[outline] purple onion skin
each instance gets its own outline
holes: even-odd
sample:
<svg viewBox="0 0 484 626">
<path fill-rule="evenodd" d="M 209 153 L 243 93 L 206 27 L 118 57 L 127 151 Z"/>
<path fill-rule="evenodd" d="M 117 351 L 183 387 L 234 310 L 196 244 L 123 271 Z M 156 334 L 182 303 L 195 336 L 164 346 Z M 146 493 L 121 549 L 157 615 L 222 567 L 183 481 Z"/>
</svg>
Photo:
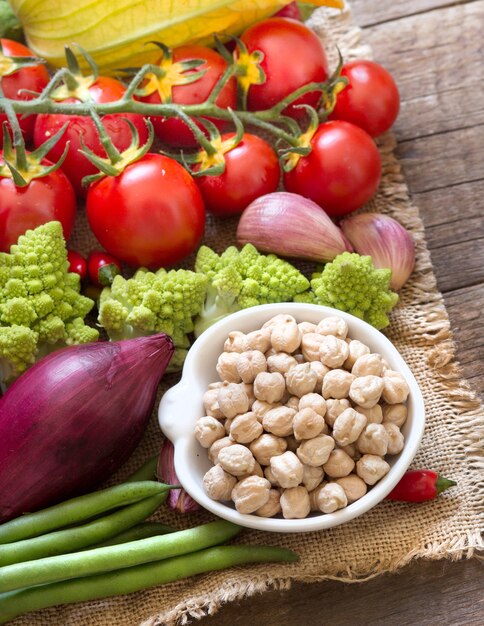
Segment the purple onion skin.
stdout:
<svg viewBox="0 0 484 626">
<path fill-rule="evenodd" d="M 158 459 L 157 472 L 158 479 L 169 484 L 173 485 L 180 484 L 174 466 L 174 447 L 172 443 L 169 439 L 165 439 L 162 445 Z M 202 507 L 183 489 L 173 489 L 168 492 L 167 505 L 176 512 L 185 514 L 201 510 Z"/>
<path fill-rule="evenodd" d="M 154 405 L 158 385 L 175 349 L 171 339 L 163 334 L 114 342 L 101 342 L 64 348 L 42 359 L 12 384 L 0 402 L 0 522 L 27 513 L 95 488 L 117 470 L 133 452 L 147 426 Z"/>
</svg>

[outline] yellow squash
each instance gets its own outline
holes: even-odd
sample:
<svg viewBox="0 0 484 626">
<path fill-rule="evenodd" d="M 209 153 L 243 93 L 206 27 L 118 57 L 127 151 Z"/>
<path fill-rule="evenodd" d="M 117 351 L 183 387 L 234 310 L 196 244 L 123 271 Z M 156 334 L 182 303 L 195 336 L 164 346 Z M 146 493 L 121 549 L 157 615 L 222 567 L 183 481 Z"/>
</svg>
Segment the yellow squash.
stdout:
<svg viewBox="0 0 484 626">
<path fill-rule="evenodd" d="M 153 61 L 159 54 L 158 48 L 148 43 L 154 40 L 160 41 L 171 47 L 192 43 L 212 44 L 214 33 L 239 34 L 249 25 L 269 16 L 290 2 L 290 0 L 61 0 L 9 0 L 23 27 L 28 44 L 35 53 L 57 67 L 65 65 L 64 44 L 77 43 L 90 53 L 105 73 L 118 68 L 141 65 Z M 313 5 L 342 8 L 344 0 L 308 0 Z"/>
</svg>

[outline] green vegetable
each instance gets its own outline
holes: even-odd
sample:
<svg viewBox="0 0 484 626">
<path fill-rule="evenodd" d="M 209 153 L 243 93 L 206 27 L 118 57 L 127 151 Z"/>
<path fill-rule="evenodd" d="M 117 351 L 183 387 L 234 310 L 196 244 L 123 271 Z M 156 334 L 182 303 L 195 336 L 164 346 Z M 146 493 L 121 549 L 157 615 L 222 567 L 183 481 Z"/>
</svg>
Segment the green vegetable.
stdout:
<svg viewBox="0 0 484 626">
<path fill-rule="evenodd" d="M 294 298 L 298 302 L 307 302 L 332 307 L 352 314 L 379 329 L 386 327 L 390 323 L 387 315 L 398 302 L 398 295 L 389 289 L 391 274 L 391 269 L 375 269 L 370 256 L 361 256 L 355 253 L 344 252 L 336 257 L 331 263 L 327 263 L 321 272 L 313 274 L 311 282 L 311 290 Z"/>
<path fill-rule="evenodd" d="M 95 548 L 80 552 L 59 555 L 10 565 L 0 568 L 0 593 L 25 587 L 96 574 L 117 569 L 121 569 L 193 552 L 223 543 L 238 534 L 243 528 L 224 520 L 220 520 L 185 530 L 118 545 Z"/>
<path fill-rule="evenodd" d="M 60 222 L 49 222 L 25 233 L 11 249 L 9 253 L 0 253 L 0 380 L 8 382 L 17 377 L 39 358 L 47 353 L 64 346 L 92 342 L 98 339 L 100 332 L 85 325 L 84 319 L 94 305 L 93 301 L 80 294 L 80 278 L 78 274 L 68 272 L 67 252 Z"/>
<path fill-rule="evenodd" d="M 81 496 L 76 497 L 34 513 L 26 514 L 0 525 L 0 544 L 8 543 L 41 535 L 48 532 L 90 519 L 107 511 L 165 493 L 171 487 L 154 481 L 141 481 L 125 483 Z"/>
<path fill-rule="evenodd" d="M 142 268 L 131 278 L 126 280 L 120 275 L 115 277 L 111 286 L 103 289 L 100 297 L 98 322 L 107 332 L 111 340 L 123 339 L 163 332 L 171 337 L 177 349 L 170 364 L 170 369 L 176 369 L 183 361 L 190 343 L 188 336 L 194 329 L 193 318 L 201 311 L 205 297 L 207 281 L 206 277 L 191 271 L 182 269 L 168 271 L 161 269 L 154 273 Z"/>
<path fill-rule="evenodd" d="M 157 522 L 143 522 L 118 534 L 111 538 L 101 543 L 90 546 L 93 548 L 116 545 L 165 534 L 176 532 L 176 528 Z"/>
<path fill-rule="evenodd" d="M 5 38 L 17 41 L 22 41 L 23 35 L 22 27 L 20 23 L 7 0 L 0 0 L 0 38 Z"/>
<path fill-rule="evenodd" d="M 195 322 L 195 335 L 198 336 L 215 322 L 236 311 L 258 305 L 291 301 L 297 295 L 308 289 L 309 281 L 292 265 L 273 254 L 263 255 L 251 244 L 246 244 L 240 251 L 234 246 L 229 247 L 220 256 L 207 246 L 200 246 L 195 263 L 195 270 L 208 278 L 209 282 L 206 300 L 203 309 Z"/>
<path fill-rule="evenodd" d="M 45 585 L 0 594 L 0 623 L 4 623 L 20 615 L 59 604 L 67 604 L 104 598 L 130 593 L 207 572 L 219 570 L 248 563 L 267 562 L 295 562 L 299 558 L 292 552 L 283 548 L 268 546 L 253 546 L 242 545 L 214 547 L 189 554 L 111 572 Z"/>
</svg>

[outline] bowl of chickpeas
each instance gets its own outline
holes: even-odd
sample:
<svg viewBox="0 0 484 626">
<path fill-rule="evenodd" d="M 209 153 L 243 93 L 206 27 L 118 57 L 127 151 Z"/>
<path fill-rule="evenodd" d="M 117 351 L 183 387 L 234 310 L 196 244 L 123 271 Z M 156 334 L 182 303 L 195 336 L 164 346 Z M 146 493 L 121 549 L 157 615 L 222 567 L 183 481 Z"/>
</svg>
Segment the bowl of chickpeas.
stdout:
<svg viewBox="0 0 484 626">
<path fill-rule="evenodd" d="M 195 501 L 218 516 L 243 526 L 276 532 L 303 532 L 329 528 L 346 522 L 368 511 L 382 501 L 395 486 L 408 468 L 421 442 L 425 421 L 424 401 L 418 385 L 410 369 L 389 339 L 367 323 L 349 314 L 323 306 L 299 303 L 284 303 L 258 306 L 235 313 L 214 324 L 197 339 L 188 353 L 180 382 L 165 393 L 159 408 L 159 423 L 164 434 L 173 442 L 175 470 L 182 486 Z"/>
</svg>

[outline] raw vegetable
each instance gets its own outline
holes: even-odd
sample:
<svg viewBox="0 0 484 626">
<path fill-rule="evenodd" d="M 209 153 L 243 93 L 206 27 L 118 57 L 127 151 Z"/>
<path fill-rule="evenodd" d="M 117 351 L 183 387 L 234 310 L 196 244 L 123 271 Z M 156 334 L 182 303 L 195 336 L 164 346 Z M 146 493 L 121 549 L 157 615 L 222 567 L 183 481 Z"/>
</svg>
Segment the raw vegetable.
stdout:
<svg viewBox="0 0 484 626">
<path fill-rule="evenodd" d="M 78 252 L 74 250 L 67 250 L 67 260 L 69 264 L 69 268 L 68 271 L 74 273 L 79 274 L 81 281 L 86 277 L 87 271 L 87 263 L 85 258 Z"/>
<path fill-rule="evenodd" d="M 389 130 L 397 118 L 400 106 L 400 100 L 398 88 L 391 74 L 379 64 L 368 60 L 356 60 L 344 64 L 341 71 L 341 75 L 348 79 L 348 84 L 337 96 L 335 106 L 328 119 L 343 120 L 355 124 L 374 137 L 378 136 Z"/>
<path fill-rule="evenodd" d="M 236 311 L 256 305 L 290 301 L 309 287 L 309 281 L 292 265 L 272 254 L 266 255 L 260 254 L 253 245 L 247 244 L 240 251 L 232 245 L 219 255 L 207 246 L 201 246 L 197 254 L 195 265 L 196 272 L 203 274 L 209 279 L 206 300 L 202 310 L 195 322 L 195 335 L 198 336 L 215 322 Z"/>
<path fill-rule="evenodd" d="M 13 11 L 8 0 L 0 0 L 0 37 L 11 39 L 9 40 L 21 41 L 23 34 L 21 25 L 13 12 Z"/>
<path fill-rule="evenodd" d="M 394 219 L 386 215 L 375 213 L 363 213 L 348 217 L 341 222 L 340 226 L 345 235 L 352 244 L 355 251 L 362 255 L 371 255 L 374 267 L 379 268 L 390 268 L 392 272 L 390 283 L 390 287 L 395 290 L 399 290 L 406 282 L 412 273 L 415 263 L 415 249 L 413 240 L 409 232 Z"/>
<path fill-rule="evenodd" d="M 10 254 L 0 253 L 0 380 L 10 381 L 21 374 L 39 358 L 48 352 L 67 345 L 92 342 L 98 339 L 98 331 L 85 325 L 83 320 L 95 303 L 80 294 L 80 278 L 78 274 L 68 272 L 67 252 L 60 222 L 50 222 L 33 230 L 28 230 L 11 249 Z"/>
<path fill-rule="evenodd" d="M 178 484 L 179 482 L 174 466 L 174 447 L 171 441 L 166 438 L 163 443 L 160 451 L 157 468 L 157 475 L 160 480 L 169 482 L 171 484 Z M 190 513 L 201 509 L 200 505 L 183 489 L 172 489 L 168 495 L 167 499 L 167 503 L 170 508 L 180 513 Z"/>
<path fill-rule="evenodd" d="M 387 314 L 394 308 L 398 301 L 398 295 L 390 290 L 389 286 L 391 275 L 391 269 L 375 269 L 370 256 L 361 256 L 355 253 L 344 252 L 336 257 L 331 263 L 326 264 L 320 273 L 313 274 L 310 291 L 294 297 L 294 301 L 312 303 L 332 307 L 352 314 L 379 329 L 386 327 L 390 322 Z"/>
<path fill-rule="evenodd" d="M 158 384 L 171 357 L 174 349 L 172 341 L 164 333 L 151 336 L 118 342 L 101 342 L 67 348 L 45 357 L 14 382 L 0 402 L 0 519 L 8 519 L 27 511 L 31 511 L 69 496 L 92 489 L 113 473 L 129 456 L 139 441 L 147 425 L 154 403 Z"/>
<path fill-rule="evenodd" d="M 107 0 L 100 0 L 93 5 L 90 0 L 64 0 L 61 13 L 57 0 L 26 1 L 22 0 L 11 0 L 11 4 L 25 31 L 25 35 L 37 54 L 59 68 L 64 63 L 63 42 L 75 41 L 92 55 L 103 71 L 154 62 L 159 54 L 153 46 L 143 45 L 154 40 L 161 41 L 172 47 L 190 43 L 213 43 L 213 33 L 239 34 L 248 26 L 270 15 L 291 0 L 220 0 L 214 5 L 213 0 L 198 0 L 194 2 L 175 3 L 170 0 L 161 0 L 150 6 L 150 10 L 140 11 L 138 2 L 129 0 L 120 7 Z M 342 0 L 312 0 L 311 4 L 334 6 L 342 9 Z"/>
<path fill-rule="evenodd" d="M 60 604 L 66 604 L 103 598 L 130 593 L 207 572 L 221 570 L 238 565 L 261 562 L 294 562 L 299 559 L 292 551 L 283 548 L 268 546 L 242 545 L 244 546 L 221 546 L 202 550 L 189 554 L 107 573 L 29 588 L 18 591 L 0 594 L 0 623 L 4 623 L 22 614 Z"/>
<path fill-rule="evenodd" d="M 183 269 L 166 271 L 161 269 L 154 273 L 142 268 L 131 279 L 125 279 L 119 275 L 115 277 L 111 287 L 105 287 L 100 296 L 98 321 L 108 334 L 111 340 L 123 339 L 151 334 L 155 332 L 163 332 L 171 337 L 177 350 L 170 365 L 171 370 L 182 364 L 190 343 L 188 336 L 194 329 L 194 317 L 201 312 L 205 299 L 208 278 L 202 274 Z"/>
<path fill-rule="evenodd" d="M 115 277 L 121 273 L 121 264 L 117 259 L 103 251 L 96 250 L 90 252 L 87 261 L 87 269 L 90 282 L 94 285 L 100 288 L 111 285 Z"/>
<path fill-rule="evenodd" d="M 248 206 L 241 216 L 237 229 L 237 240 L 239 244 L 252 243 L 259 251 L 274 253 L 282 256 L 313 260 L 319 262 L 332 261 L 339 253 L 353 250 L 341 231 L 328 216 L 323 209 L 311 200 L 300 195 L 287 192 L 276 192 L 258 197 Z"/>
<path fill-rule="evenodd" d="M 144 522 L 126 530 L 103 542 L 92 546 L 93 547 L 101 547 L 113 545 L 118 545 L 132 541 L 165 534 L 177 531 L 177 529 L 171 526 L 156 522 Z"/>
<path fill-rule="evenodd" d="M 431 470 L 411 470 L 406 472 L 394 489 L 387 495 L 387 499 L 409 502 L 421 502 L 434 499 L 441 493 L 447 489 L 456 485 L 455 481 L 446 478 Z"/>
</svg>

